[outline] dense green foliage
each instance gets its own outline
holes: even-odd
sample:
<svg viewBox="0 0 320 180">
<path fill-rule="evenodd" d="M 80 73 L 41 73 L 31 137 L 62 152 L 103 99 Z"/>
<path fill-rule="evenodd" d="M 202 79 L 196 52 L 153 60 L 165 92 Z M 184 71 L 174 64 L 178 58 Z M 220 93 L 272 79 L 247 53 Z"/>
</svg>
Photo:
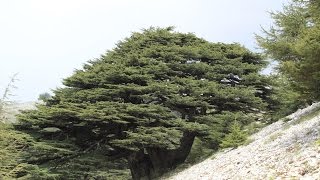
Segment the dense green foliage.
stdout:
<svg viewBox="0 0 320 180">
<path fill-rule="evenodd" d="M 272 79 L 271 84 L 273 88 L 273 92 L 270 98 L 269 105 L 270 103 L 270 108 L 272 111 L 269 115 L 268 121 L 266 122 L 270 123 L 278 120 L 294 112 L 298 109 L 303 107 L 305 102 L 305 100 L 300 98 L 301 97 L 300 93 L 295 90 L 290 82 L 291 82 L 286 76 L 280 73 L 276 73 L 269 76 L 270 79 Z"/>
<path fill-rule="evenodd" d="M 39 150 L 43 152 L 42 143 L 35 142 L 33 138 L 27 134 L 14 130 L 11 126 L 6 124 L 0 123 L 0 148 L 1 146 L 0 155 L 0 179 L 18 179 L 16 178 L 23 179 L 56 179 L 59 175 L 48 172 L 48 167 L 39 167 L 35 164 L 30 161 L 30 163 L 24 160 L 28 159 L 32 159 L 34 157 L 29 157 L 31 152 L 36 152 Z"/>
<path fill-rule="evenodd" d="M 320 2 L 315 0 L 294 0 L 289 5 L 285 6 L 283 11 L 281 12 L 272 13 L 272 17 L 275 22 L 275 26 L 269 30 L 266 30 L 264 36 L 257 36 L 257 40 L 260 45 L 271 58 L 280 61 L 280 72 L 284 74 L 288 78 L 291 83 L 291 86 L 301 94 L 300 99 L 304 99 L 308 101 L 320 100 L 320 61 L 319 57 L 320 49 Z"/>
<path fill-rule="evenodd" d="M 24 179 L 83 179 L 87 178 L 106 179 L 129 179 L 130 176 L 128 170 L 124 169 L 123 166 L 124 160 L 110 161 L 105 157 L 98 154 L 92 153 L 89 155 L 76 154 L 76 152 L 68 151 L 66 147 L 58 147 L 46 142 L 38 142 L 34 140 L 34 138 L 27 134 L 14 130 L 10 125 L 2 124 L 1 122 L 0 127 L 0 179 L 17 179 L 15 178 Z M 56 167 L 58 162 L 52 159 L 59 158 L 56 156 L 67 157 L 71 155 L 77 155 L 77 158 L 65 163 L 64 166 Z"/>
<path fill-rule="evenodd" d="M 37 110 L 28 111 L 19 116 L 20 122 L 16 127 L 28 133 L 40 144 L 37 150 L 29 153 L 28 163 L 36 164 L 41 168 L 48 168 L 48 172 L 58 177 L 82 179 L 95 178 L 105 179 L 113 176 L 122 179 L 128 178 L 128 167 L 134 179 L 145 178 L 154 178 L 185 161 L 190 151 L 195 137 L 198 136 L 212 148 L 217 148 L 226 134 L 230 132 L 230 127 L 235 118 L 241 126 L 251 123 L 273 108 L 270 104 L 273 91 L 269 85 L 271 80 L 258 73 L 266 64 L 259 55 L 251 52 L 238 44 L 211 43 L 192 34 L 173 32 L 171 28 L 150 28 L 140 33 L 136 33 L 117 44 L 116 48 L 97 59 L 92 61 L 63 81 L 65 87 L 56 90 L 54 96 L 43 105 L 39 105 Z"/>
<path fill-rule="evenodd" d="M 20 164 L 18 161 L 21 155 L 27 146 L 28 146 L 30 138 L 27 137 L 29 136 L 25 136 L 22 134 L 17 132 L 12 129 L 7 125 L 3 123 L 0 123 L 0 148 L 1 146 L 0 153 L 0 179 L 11 178 L 12 178 L 16 177 L 19 172 L 21 172 L 24 167 L 25 167 L 24 164 Z"/>
</svg>

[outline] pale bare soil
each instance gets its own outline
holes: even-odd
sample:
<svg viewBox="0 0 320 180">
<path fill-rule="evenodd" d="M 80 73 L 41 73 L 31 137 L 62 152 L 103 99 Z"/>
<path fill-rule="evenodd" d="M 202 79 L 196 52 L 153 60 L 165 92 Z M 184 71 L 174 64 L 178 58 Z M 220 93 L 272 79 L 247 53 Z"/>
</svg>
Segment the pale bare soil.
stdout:
<svg viewBox="0 0 320 180">
<path fill-rule="evenodd" d="M 269 180 L 278 179 L 304 179 L 313 180 L 320 179 L 320 146 L 319 142 L 320 136 L 320 114 L 314 112 L 320 108 L 320 103 L 316 103 L 306 109 L 300 110 L 287 117 L 285 122 L 281 120 L 264 128 L 259 132 L 251 136 L 252 143 L 232 150 L 230 149 L 217 153 L 211 157 L 204 161 L 172 176 L 166 180 L 214 180 L 237 179 L 265 179 Z"/>
</svg>

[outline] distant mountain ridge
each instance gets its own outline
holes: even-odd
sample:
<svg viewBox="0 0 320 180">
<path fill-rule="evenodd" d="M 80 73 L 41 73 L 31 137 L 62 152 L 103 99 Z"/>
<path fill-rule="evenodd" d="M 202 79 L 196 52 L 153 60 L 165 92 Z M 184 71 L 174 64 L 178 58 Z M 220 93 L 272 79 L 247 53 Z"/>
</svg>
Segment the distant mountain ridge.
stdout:
<svg viewBox="0 0 320 180">
<path fill-rule="evenodd" d="M 4 112 L 3 116 L 5 120 L 6 123 L 11 123 L 16 122 L 16 117 L 15 117 L 21 110 L 25 110 L 34 109 L 36 108 L 36 102 L 32 101 L 28 102 L 18 103 L 13 103 L 8 105 L 4 107 Z"/>
</svg>

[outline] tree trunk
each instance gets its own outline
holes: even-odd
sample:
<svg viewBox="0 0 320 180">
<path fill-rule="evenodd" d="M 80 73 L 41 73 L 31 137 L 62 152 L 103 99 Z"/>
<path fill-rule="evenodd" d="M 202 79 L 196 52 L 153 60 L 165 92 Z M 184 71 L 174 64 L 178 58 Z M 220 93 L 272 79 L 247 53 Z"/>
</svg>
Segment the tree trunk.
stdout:
<svg viewBox="0 0 320 180">
<path fill-rule="evenodd" d="M 181 139 L 179 148 L 173 150 L 169 150 L 157 148 L 146 148 L 146 152 L 142 151 L 142 150 L 133 154 L 129 157 L 128 161 L 132 176 L 133 180 L 150 180 L 160 176 L 169 170 L 173 169 L 178 165 L 184 162 L 190 152 L 195 136 L 195 134 L 191 133 L 184 133 Z"/>
<path fill-rule="evenodd" d="M 151 161 L 147 153 L 146 155 L 143 150 L 140 150 L 140 151 L 132 153 L 128 158 L 128 162 L 131 173 L 133 180 L 151 180 L 153 177 L 154 173 L 154 169 Z"/>
</svg>

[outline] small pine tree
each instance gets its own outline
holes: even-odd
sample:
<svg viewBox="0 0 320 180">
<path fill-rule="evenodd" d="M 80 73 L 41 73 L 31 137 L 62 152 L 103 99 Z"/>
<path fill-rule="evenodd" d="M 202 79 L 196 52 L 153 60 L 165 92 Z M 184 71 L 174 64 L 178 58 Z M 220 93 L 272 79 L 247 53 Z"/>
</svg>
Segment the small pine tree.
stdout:
<svg viewBox="0 0 320 180">
<path fill-rule="evenodd" d="M 226 135 L 224 139 L 223 139 L 221 144 L 219 145 L 223 148 L 227 148 L 231 147 L 235 148 L 243 144 L 246 140 L 248 136 L 249 135 L 245 132 L 241 130 L 241 125 L 236 121 L 234 121 L 230 128 L 230 133 Z"/>
</svg>

